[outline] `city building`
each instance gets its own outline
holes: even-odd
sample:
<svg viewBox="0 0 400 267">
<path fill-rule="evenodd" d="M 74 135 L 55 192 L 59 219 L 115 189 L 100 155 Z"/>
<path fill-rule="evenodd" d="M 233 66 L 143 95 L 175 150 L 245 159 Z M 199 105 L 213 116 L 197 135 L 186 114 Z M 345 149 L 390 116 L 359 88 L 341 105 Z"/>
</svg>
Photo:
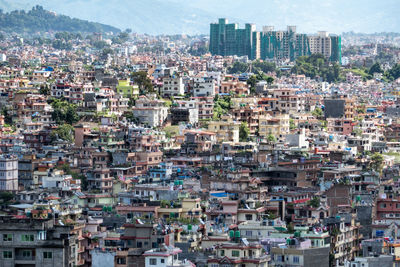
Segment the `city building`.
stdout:
<svg viewBox="0 0 400 267">
<path fill-rule="evenodd" d="M 15 156 L 7 155 L 3 155 L 1 156 L 0 157 L 0 191 L 10 191 L 14 192 L 18 191 L 18 160 Z"/>
</svg>

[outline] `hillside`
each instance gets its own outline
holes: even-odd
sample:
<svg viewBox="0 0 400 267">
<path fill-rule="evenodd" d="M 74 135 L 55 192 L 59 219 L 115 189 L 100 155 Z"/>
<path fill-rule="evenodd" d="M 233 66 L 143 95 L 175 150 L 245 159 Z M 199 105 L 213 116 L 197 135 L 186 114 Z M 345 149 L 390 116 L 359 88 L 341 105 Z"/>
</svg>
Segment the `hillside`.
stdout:
<svg viewBox="0 0 400 267">
<path fill-rule="evenodd" d="M 190 34 L 209 33 L 209 23 L 217 20 L 218 16 L 213 14 L 209 11 L 206 11 L 187 6 L 186 2 L 176 3 L 164 0 L 105 0 L 54 0 L 50 1 L 46 0 L 0 0 L 0 7 L 9 12 L 12 5 L 13 9 L 27 9 L 37 4 L 42 6 L 48 10 L 78 18 L 113 25 L 123 30 L 129 27 L 133 32 L 144 33 L 155 35 L 160 34 L 176 34 L 183 33 Z"/>
<path fill-rule="evenodd" d="M 107 25 L 69 17 L 64 15 L 59 15 L 53 12 L 48 11 L 39 6 L 35 6 L 30 11 L 18 10 L 5 13 L 1 12 L 0 15 L 0 20 L 1 30 L 7 32 L 29 33 L 55 31 L 78 32 L 117 32 L 121 31 L 117 28 Z"/>
</svg>

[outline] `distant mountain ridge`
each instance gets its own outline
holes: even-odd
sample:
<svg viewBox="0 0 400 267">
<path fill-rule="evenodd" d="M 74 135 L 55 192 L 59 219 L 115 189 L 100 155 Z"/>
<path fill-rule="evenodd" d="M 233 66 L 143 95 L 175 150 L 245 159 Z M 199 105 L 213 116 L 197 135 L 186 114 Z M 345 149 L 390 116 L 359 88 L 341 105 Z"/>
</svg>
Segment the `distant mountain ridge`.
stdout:
<svg viewBox="0 0 400 267">
<path fill-rule="evenodd" d="M 350 31 L 371 33 L 376 32 L 398 32 L 400 27 L 400 16 L 397 15 L 400 5 L 398 0 L 323 0 L 233 0 L 198 0 L 192 1 L 176 0 L 44 0 L 0 0 L 0 7 L 7 11 L 18 9 L 29 9 L 36 5 L 42 5 L 45 9 L 70 16 L 115 26 L 121 29 L 131 28 L 135 32 L 155 35 L 160 34 L 209 34 L 209 23 L 216 22 L 219 17 L 227 17 L 230 22 L 245 23 L 255 23 L 260 31 L 263 25 L 271 25 L 278 29 L 286 29 L 286 25 L 297 25 L 298 32 L 307 33 L 315 33 L 322 30 L 337 34 Z"/>
<path fill-rule="evenodd" d="M 116 33 L 121 31 L 118 28 L 107 25 L 69 17 L 64 15 L 59 15 L 53 12 L 48 11 L 39 6 L 35 6 L 30 11 L 16 10 L 6 13 L 0 12 L 0 20 L 1 30 L 7 32 L 29 33 L 42 32 L 56 31 L 79 32 L 112 32 Z"/>
<path fill-rule="evenodd" d="M 219 17 L 206 11 L 187 6 L 186 4 L 173 3 L 167 0 L 97 0 L 54 0 L 50 1 L 46 0 L 0 0 L 0 7 L 7 11 L 18 9 L 29 9 L 36 5 L 42 5 L 45 9 L 70 16 L 115 26 L 123 30 L 130 27 L 134 32 L 152 34 L 150 35 L 167 34 L 177 34 L 181 33 L 192 34 L 203 34 L 209 32 L 209 24 Z"/>
</svg>

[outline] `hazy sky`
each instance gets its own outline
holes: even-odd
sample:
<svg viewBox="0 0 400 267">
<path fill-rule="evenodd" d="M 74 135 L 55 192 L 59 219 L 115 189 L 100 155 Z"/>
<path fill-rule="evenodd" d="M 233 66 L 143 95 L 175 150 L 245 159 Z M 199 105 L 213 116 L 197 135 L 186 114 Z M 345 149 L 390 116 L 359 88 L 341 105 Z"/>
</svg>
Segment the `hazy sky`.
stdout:
<svg viewBox="0 0 400 267">
<path fill-rule="evenodd" d="M 339 33 L 345 31 L 370 32 L 391 31 L 400 32 L 400 0 L 230 0 L 191 0 L 191 5 L 204 10 L 216 11 L 220 14 L 226 14 L 225 16 L 256 23 L 259 29 L 263 25 L 274 25 L 279 28 L 283 28 L 287 25 L 297 25 L 299 30 L 303 32 L 314 32 L 318 30 L 326 30 Z M 181 0 L 171 0 L 177 2 L 184 2 Z"/>
<path fill-rule="evenodd" d="M 400 0 L 50 0 L 0 0 L 0 7 L 7 11 L 15 9 L 29 9 L 34 5 L 39 4 L 50 10 L 73 17 L 109 24 L 123 29 L 130 28 L 137 32 L 154 34 L 171 33 L 185 33 L 190 34 L 209 33 L 209 23 L 216 22 L 219 17 L 226 17 L 232 22 L 238 22 L 242 27 L 244 22 L 255 23 L 260 31 L 263 25 L 271 25 L 278 29 L 285 29 L 287 25 L 297 25 L 298 32 L 313 33 L 319 30 L 324 30 L 334 33 L 340 33 L 350 31 L 371 33 L 376 32 L 400 32 Z"/>
</svg>

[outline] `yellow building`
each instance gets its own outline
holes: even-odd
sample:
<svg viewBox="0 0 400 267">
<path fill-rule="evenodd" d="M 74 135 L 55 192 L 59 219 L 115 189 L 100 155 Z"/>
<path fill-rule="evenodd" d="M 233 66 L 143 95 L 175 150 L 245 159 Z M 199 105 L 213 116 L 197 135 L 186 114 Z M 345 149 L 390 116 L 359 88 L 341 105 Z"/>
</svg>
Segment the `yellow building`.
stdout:
<svg viewBox="0 0 400 267">
<path fill-rule="evenodd" d="M 192 218 L 200 218 L 201 216 L 200 198 L 184 198 L 186 199 L 182 199 L 182 201 L 183 217 Z"/>
<path fill-rule="evenodd" d="M 400 243 L 389 243 L 385 241 L 385 243 L 390 249 L 391 255 L 395 256 L 394 257 L 394 263 L 397 267 L 397 264 L 400 264 Z"/>
<path fill-rule="evenodd" d="M 177 219 L 181 218 L 183 213 L 183 209 L 181 208 L 176 208 L 167 207 L 163 208 L 159 208 L 158 210 L 158 214 L 159 218 L 168 219 Z"/>
<path fill-rule="evenodd" d="M 266 138 L 270 135 L 273 135 L 277 140 L 282 139 L 285 135 L 289 133 L 290 128 L 289 119 L 289 115 L 287 114 L 283 114 L 277 115 L 273 117 L 271 115 L 267 114 L 268 115 L 260 116 L 259 121 L 259 136 Z"/>
<path fill-rule="evenodd" d="M 238 143 L 239 141 L 239 134 L 240 122 L 234 121 L 229 115 L 221 116 L 221 119 L 218 121 L 213 121 L 209 122 L 208 129 L 208 130 L 216 133 L 216 136 L 217 142 L 231 142 Z"/>
<path fill-rule="evenodd" d="M 117 93 L 121 95 L 125 98 L 136 97 L 139 95 L 139 89 L 138 85 L 131 85 L 130 83 L 130 79 L 126 79 L 128 80 L 119 80 L 117 85 L 116 88 Z"/>
</svg>

